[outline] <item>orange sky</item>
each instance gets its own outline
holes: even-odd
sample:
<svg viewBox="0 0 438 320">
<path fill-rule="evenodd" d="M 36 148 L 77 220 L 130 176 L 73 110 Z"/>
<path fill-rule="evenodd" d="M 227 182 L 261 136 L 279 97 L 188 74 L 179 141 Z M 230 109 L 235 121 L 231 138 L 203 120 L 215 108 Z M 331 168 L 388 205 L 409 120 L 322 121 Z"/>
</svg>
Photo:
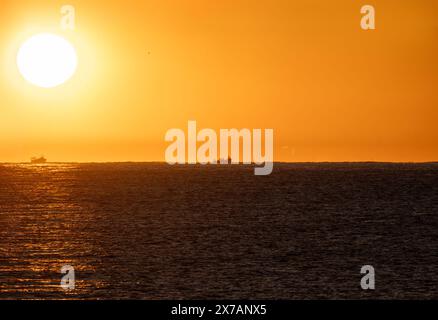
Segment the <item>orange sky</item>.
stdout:
<svg viewBox="0 0 438 320">
<path fill-rule="evenodd" d="M 0 162 L 27 161 L 32 156 L 43 154 L 51 161 L 164 161 L 166 131 L 171 128 L 186 128 L 188 120 L 196 120 L 199 128 L 273 128 L 275 132 L 275 161 L 438 161 L 438 2 L 427 0 L 342 0 L 330 1 L 256 0 L 220 0 L 92 1 L 2 0 L 0 8 Z M 78 50 L 79 68 L 74 78 L 60 87 L 48 90 L 34 87 L 21 78 L 15 65 L 15 57 L 19 46 L 27 37 L 40 32 L 55 32 L 70 40 Z M 63 3 L 75 5 L 77 13 L 77 28 L 73 33 L 59 30 L 60 8 Z M 360 7 L 366 4 L 375 5 L 377 13 L 376 31 L 363 31 L 360 27 Z"/>
</svg>

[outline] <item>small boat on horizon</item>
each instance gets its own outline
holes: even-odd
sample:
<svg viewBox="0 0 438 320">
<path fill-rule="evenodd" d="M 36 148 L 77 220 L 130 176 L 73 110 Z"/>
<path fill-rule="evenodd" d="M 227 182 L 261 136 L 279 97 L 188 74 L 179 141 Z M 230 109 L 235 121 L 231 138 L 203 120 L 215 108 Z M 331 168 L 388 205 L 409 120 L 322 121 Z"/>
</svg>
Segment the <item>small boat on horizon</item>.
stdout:
<svg viewBox="0 0 438 320">
<path fill-rule="evenodd" d="M 229 156 L 228 159 L 224 158 L 220 158 L 217 162 L 219 163 L 217 164 L 223 164 L 228 163 L 226 164 L 231 164 L 232 160 Z"/>
<path fill-rule="evenodd" d="M 41 156 L 42 157 L 32 157 L 30 160 L 31 164 L 43 164 L 47 162 L 47 159 L 45 157 Z"/>
</svg>

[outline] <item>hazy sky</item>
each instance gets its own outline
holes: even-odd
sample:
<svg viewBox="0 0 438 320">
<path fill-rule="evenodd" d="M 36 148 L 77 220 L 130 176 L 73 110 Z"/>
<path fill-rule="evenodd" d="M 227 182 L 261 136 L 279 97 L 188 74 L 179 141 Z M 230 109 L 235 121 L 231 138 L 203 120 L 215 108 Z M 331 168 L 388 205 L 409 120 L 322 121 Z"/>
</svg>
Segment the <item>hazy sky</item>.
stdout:
<svg viewBox="0 0 438 320">
<path fill-rule="evenodd" d="M 195 120 L 201 128 L 273 128 L 275 132 L 275 160 L 287 161 L 438 161 L 438 2 L 427 0 L 335 0 L 292 1 L 253 0 L 91 1 L 2 0 L 0 6 L 0 161 L 26 161 L 32 156 L 43 154 L 51 161 L 133 161 L 164 160 L 166 130 L 173 128 L 186 128 L 188 120 Z M 79 52 L 79 68 L 74 78 L 60 87 L 49 90 L 31 86 L 19 75 L 15 62 L 17 50 L 25 39 L 38 32 L 55 32 L 70 40 Z M 60 31 L 60 6 L 67 3 L 76 6 L 77 26 L 74 32 Z M 363 31 L 360 27 L 360 7 L 370 3 L 376 7 L 376 31 Z"/>
</svg>

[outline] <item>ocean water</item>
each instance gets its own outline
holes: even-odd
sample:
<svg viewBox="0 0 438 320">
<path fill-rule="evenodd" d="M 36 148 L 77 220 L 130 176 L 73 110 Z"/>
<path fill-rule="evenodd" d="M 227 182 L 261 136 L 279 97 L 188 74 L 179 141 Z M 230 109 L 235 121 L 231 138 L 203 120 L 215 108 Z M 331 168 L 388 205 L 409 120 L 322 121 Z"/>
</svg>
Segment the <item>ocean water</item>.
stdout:
<svg viewBox="0 0 438 320">
<path fill-rule="evenodd" d="M 372 163 L 350 164 L 276 164 L 271 176 L 254 176 L 253 166 L 170 166 L 163 164 L 127 164 L 90 164 L 0 165 L 0 299 L 20 298 L 149 299 L 311 299 L 364 298 L 377 299 L 438 298 L 438 164 L 380 164 Z M 373 265 L 376 271 L 376 291 L 363 291 L 360 286 L 360 270 L 363 265 Z M 62 265 L 75 267 L 76 288 L 65 292 L 60 286 Z"/>
</svg>

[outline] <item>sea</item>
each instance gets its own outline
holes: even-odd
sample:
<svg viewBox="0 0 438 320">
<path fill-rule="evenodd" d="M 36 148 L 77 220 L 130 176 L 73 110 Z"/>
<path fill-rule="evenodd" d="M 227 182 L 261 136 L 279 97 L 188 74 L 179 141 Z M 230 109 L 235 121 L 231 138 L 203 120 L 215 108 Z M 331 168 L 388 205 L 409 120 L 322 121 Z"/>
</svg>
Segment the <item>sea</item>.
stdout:
<svg viewBox="0 0 438 320">
<path fill-rule="evenodd" d="M 0 299 L 320 299 L 438 299 L 438 164 L 380 163 L 276 163 L 270 176 L 255 176 L 253 165 L 182 165 L 172 166 L 161 163 L 74 163 L 52 164 L 41 165 L 21 164 L 0 164 Z M 375 290 L 362 289 L 362 266 L 373 266 Z M 69 288 L 62 287 L 63 266 L 71 266 Z"/>
</svg>

